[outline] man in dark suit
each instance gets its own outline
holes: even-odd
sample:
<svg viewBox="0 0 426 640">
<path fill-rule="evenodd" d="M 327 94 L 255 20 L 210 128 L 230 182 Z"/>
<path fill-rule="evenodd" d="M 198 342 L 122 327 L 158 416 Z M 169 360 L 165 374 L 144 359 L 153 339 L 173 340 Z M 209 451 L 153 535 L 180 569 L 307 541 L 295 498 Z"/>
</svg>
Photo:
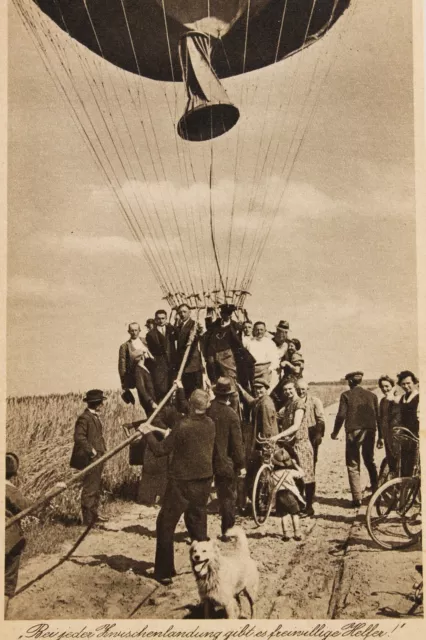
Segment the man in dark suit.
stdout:
<svg viewBox="0 0 426 640">
<path fill-rule="evenodd" d="M 160 401 L 166 394 L 172 385 L 175 373 L 176 357 L 176 349 L 175 345 L 176 335 L 175 330 L 167 321 L 167 313 L 163 310 L 158 310 L 155 314 L 155 318 L 156 326 L 147 333 L 146 338 L 147 346 L 154 359 L 151 369 L 152 378 L 157 401 Z"/>
<path fill-rule="evenodd" d="M 149 367 L 153 361 L 152 356 L 144 341 L 140 336 L 140 327 L 138 323 L 133 322 L 128 325 L 128 332 L 131 338 L 121 345 L 119 350 L 118 369 L 123 391 L 134 388 L 137 389 L 139 400 L 146 414 L 149 416 L 157 406 L 154 387 Z"/>
<path fill-rule="evenodd" d="M 202 329 L 197 327 L 197 334 L 191 346 L 189 354 L 182 377 L 182 382 L 185 392 L 186 397 L 188 400 L 195 389 L 201 389 L 203 386 L 203 368 L 199 340 L 199 334 Z M 179 306 L 177 313 L 180 323 L 176 326 L 177 342 L 177 368 L 178 370 L 182 361 L 191 332 L 196 324 L 190 315 L 190 309 L 185 303 Z"/>
<path fill-rule="evenodd" d="M 360 479 L 360 455 L 361 451 L 364 462 L 369 474 L 372 492 L 376 490 L 378 477 L 374 457 L 375 436 L 379 420 L 379 409 L 377 396 L 370 391 L 363 389 L 360 385 L 363 378 L 363 371 L 354 371 L 345 376 L 350 389 L 341 395 L 338 412 L 335 419 L 335 423 L 331 438 L 335 440 L 343 424 L 345 424 L 346 440 L 346 464 L 353 501 L 352 506 L 357 508 L 361 505 L 362 493 Z"/>
<path fill-rule="evenodd" d="M 106 447 L 103 435 L 103 428 L 99 413 L 105 399 L 102 390 L 94 389 L 88 391 L 83 401 L 87 403 L 87 407 L 83 414 L 79 416 L 75 425 L 74 444 L 70 465 L 76 469 L 82 470 L 106 452 Z M 98 513 L 103 465 L 100 464 L 84 476 L 81 497 L 81 505 L 83 524 L 91 526 L 97 521 L 106 521 Z"/>
<path fill-rule="evenodd" d="M 216 428 L 216 436 L 214 457 L 215 483 L 221 518 L 221 525 L 222 535 L 226 534 L 227 530 L 233 527 L 235 523 L 237 496 L 237 477 L 245 477 L 245 453 L 239 416 L 230 405 L 230 398 L 234 392 L 230 379 L 220 376 L 214 389 L 215 397 L 206 414 L 214 421 Z"/>
</svg>

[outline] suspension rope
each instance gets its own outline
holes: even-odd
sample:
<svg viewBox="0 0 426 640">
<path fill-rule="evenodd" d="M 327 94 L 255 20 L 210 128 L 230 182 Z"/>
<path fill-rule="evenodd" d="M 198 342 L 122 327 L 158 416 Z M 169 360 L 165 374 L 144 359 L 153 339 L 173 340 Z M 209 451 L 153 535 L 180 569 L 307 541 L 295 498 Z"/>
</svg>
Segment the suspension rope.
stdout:
<svg viewBox="0 0 426 640">
<path fill-rule="evenodd" d="M 210 172 L 209 175 L 210 199 L 210 226 L 211 238 L 217 270 L 222 288 L 224 296 L 226 303 L 226 290 L 223 279 L 222 275 L 216 247 L 213 219 L 212 189 L 213 187 L 213 146 L 211 146 Z"/>
<path fill-rule="evenodd" d="M 274 221 L 283 201 L 288 189 L 289 182 L 293 169 L 298 158 L 307 132 L 313 119 L 315 113 L 318 106 L 322 88 L 324 85 L 337 58 L 333 51 L 329 56 L 330 61 L 327 69 L 317 89 L 315 97 L 309 113 L 307 121 L 304 127 L 296 148 L 283 188 L 278 194 L 277 201 L 273 208 L 273 214 L 265 230 L 264 236 L 250 271 L 250 276 L 247 282 L 247 286 L 251 286 L 256 268 L 259 263 L 267 242 Z M 347 19 L 344 24 L 342 30 L 342 34 L 347 30 L 352 22 L 356 9 L 356 0 L 352 1 L 352 10 L 349 14 Z M 333 15 L 336 7 L 336 1 L 333 7 Z M 332 14 L 327 26 L 329 26 L 333 16 Z M 336 48 L 336 44 L 333 46 Z"/>
<path fill-rule="evenodd" d="M 70 108 L 70 114 L 80 134 L 87 145 L 89 151 L 94 158 L 96 166 L 100 169 L 106 182 L 113 192 L 117 200 L 121 212 L 134 238 L 139 240 L 137 231 L 127 212 L 119 193 L 107 171 L 92 141 L 89 133 L 74 105 L 63 82 L 58 73 L 41 38 L 40 33 L 45 34 L 45 44 L 49 43 L 53 51 L 56 47 L 53 36 L 48 27 L 43 26 L 43 22 L 40 18 L 39 10 L 34 8 L 31 2 L 31 15 L 28 7 L 24 7 L 22 2 L 14 1 L 15 6 L 21 16 L 23 23 L 36 47 L 46 69 L 54 84 Z M 102 142 L 98 136 L 80 95 L 72 81 L 71 72 L 67 67 L 57 51 L 55 58 L 60 64 L 69 80 L 79 102 L 86 116 L 97 141 L 100 150 L 108 161 L 108 157 Z M 151 262 L 150 257 L 145 248 L 143 250 L 147 261 L 162 289 L 164 288 L 164 283 Z M 111 162 L 110 169 L 118 185 L 119 181 Z M 37 18 L 40 26 L 36 24 Z"/>
<path fill-rule="evenodd" d="M 265 214 L 266 195 L 268 192 L 269 183 L 272 176 L 277 154 L 280 147 L 280 134 L 275 147 L 275 152 L 268 176 L 264 180 L 263 198 L 258 218 L 258 223 L 254 232 L 248 253 L 249 257 L 244 274 L 242 278 L 242 286 L 246 288 L 247 282 L 247 276 L 251 257 L 258 255 L 254 245 L 257 244 L 257 249 L 261 244 L 259 240 L 267 224 L 268 213 Z M 274 122 L 275 126 L 271 127 L 271 134 L 258 180 L 253 183 L 257 185 L 252 197 L 249 207 L 249 215 L 254 210 L 254 206 L 261 187 L 264 169 L 265 168 L 277 123 L 278 115 L 281 110 L 281 104 Z M 302 54 L 300 54 L 296 61 L 295 69 L 292 78 L 291 88 L 289 98 L 286 104 L 284 123 L 288 120 L 290 105 L 293 99 L 298 75 L 297 72 L 301 64 Z M 318 0 L 313 0 L 311 7 L 302 45 L 301 52 L 305 48 L 313 16 Z M 286 159 L 286 163 L 293 143 L 298 129 L 296 129 L 289 144 Z M 309 93 L 309 87 L 304 98 L 306 100 Z M 281 125 L 280 131 L 285 130 L 285 125 Z M 310 82 L 314 77 L 312 72 Z"/>
</svg>

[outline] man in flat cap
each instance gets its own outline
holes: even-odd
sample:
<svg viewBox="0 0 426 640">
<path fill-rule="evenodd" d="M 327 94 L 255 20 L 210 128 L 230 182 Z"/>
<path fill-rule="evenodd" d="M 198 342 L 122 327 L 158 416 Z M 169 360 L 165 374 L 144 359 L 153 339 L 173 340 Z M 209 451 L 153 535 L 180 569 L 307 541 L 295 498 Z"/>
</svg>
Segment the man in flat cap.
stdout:
<svg viewBox="0 0 426 640">
<path fill-rule="evenodd" d="M 75 427 L 73 452 L 71 457 L 70 466 L 81 471 L 106 452 L 106 447 L 103 435 L 103 427 L 100 417 L 100 413 L 105 397 L 102 391 L 98 389 L 93 389 L 88 391 L 83 400 L 87 404 L 87 408 L 78 418 Z M 100 464 L 84 476 L 81 497 L 82 523 L 90 527 L 98 521 L 106 521 L 97 513 L 100 499 L 101 483 L 103 464 Z"/>
<path fill-rule="evenodd" d="M 363 371 L 354 371 L 345 376 L 349 386 L 349 390 L 341 394 L 338 412 L 335 419 L 335 423 L 331 438 L 335 440 L 343 424 L 345 424 L 346 440 L 346 464 L 353 501 L 351 505 L 355 508 L 360 507 L 362 496 L 360 477 L 360 453 L 362 452 L 363 460 L 369 474 L 372 492 L 376 490 L 378 477 L 374 457 L 374 450 L 376 431 L 378 427 L 379 413 L 378 399 L 376 395 L 360 386 L 363 378 Z"/>
</svg>

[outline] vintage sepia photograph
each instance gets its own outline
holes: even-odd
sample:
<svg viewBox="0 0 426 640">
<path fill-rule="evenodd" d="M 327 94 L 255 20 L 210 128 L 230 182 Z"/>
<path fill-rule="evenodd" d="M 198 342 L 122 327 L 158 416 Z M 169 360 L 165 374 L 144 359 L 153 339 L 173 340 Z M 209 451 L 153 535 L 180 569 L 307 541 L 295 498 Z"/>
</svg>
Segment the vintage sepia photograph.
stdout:
<svg viewBox="0 0 426 640">
<path fill-rule="evenodd" d="M 415 95 L 415 12 L 422 3 L 405 0 L 8 0 L 7 4 L 7 274 L 4 481 L 5 516 L 4 627 L 12 638 L 47 638 L 53 622 L 135 624 L 169 620 L 198 629 L 239 619 L 242 637 L 254 636 L 253 624 L 310 622 L 311 635 L 327 640 L 325 623 L 359 621 L 349 634 L 364 637 L 401 636 L 398 625 L 423 623 L 422 523 L 420 452 L 420 359 L 418 313 L 418 161 Z M 117 637 L 103 632 L 77 638 Z"/>
</svg>

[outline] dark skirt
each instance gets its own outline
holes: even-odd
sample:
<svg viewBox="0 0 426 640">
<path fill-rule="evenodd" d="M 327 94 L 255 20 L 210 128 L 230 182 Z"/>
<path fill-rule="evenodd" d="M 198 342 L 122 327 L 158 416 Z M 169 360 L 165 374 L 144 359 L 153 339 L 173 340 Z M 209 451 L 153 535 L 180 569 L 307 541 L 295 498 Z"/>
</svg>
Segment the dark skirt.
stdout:
<svg viewBox="0 0 426 640">
<path fill-rule="evenodd" d="M 289 514 L 294 516 L 300 512 L 300 507 L 299 502 L 296 497 L 291 491 L 287 489 L 282 490 L 277 492 L 276 499 L 276 516 L 282 517 Z"/>
</svg>

